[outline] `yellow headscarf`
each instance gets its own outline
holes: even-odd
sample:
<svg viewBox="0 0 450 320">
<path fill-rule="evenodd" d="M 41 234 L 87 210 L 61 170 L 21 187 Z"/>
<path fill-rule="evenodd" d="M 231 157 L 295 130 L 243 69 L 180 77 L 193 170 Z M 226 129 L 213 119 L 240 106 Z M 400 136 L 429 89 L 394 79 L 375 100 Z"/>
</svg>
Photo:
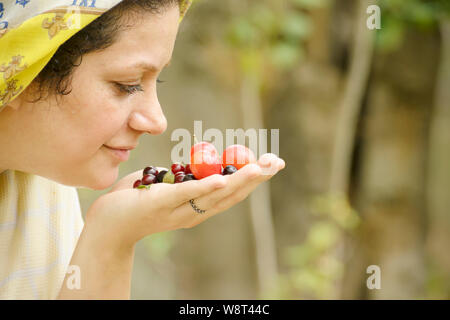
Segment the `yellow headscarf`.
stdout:
<svg viewBox="0 0 450 320">
<path fill-rule="evenodd" d="M 50 60 L 60 46 L 75 34 L 104 13 L 123 0 L 41 0 L 37 1 L 23 0 L 12 0 L 7 3 L 0 1 L 0 110 L 23 92 Z M 193 0 L 184 0 L 180 6 L 180 23 L 191 4 Z"/>
</svg>

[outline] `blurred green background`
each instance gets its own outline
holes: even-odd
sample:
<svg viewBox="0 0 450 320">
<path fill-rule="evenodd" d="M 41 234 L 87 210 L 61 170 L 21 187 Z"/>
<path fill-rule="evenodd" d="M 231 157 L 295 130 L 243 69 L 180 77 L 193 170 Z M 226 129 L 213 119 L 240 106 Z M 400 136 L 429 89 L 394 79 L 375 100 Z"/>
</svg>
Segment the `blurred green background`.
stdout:
<svg viewBox="0 0 450 320">
<path fill-rule="evenodd" d="M 269 182 L 261 186 L 244 202 L 196 227 L 148 236 L 137 244 L 132 286 L 132 299 L 385 299 L 450 298 L 450 91 L 450 1 L 400 0 L 359 1 L 353 0 L 196 0 L 181 26 L 171 66 L 162 73 L 158 92 L 169 126 L 164 135 L 142 137 L 138 148 L 120 169 L 120 177 L 150 165 L 169 167 L 171 148 L 177 144 L 169 139 L 173 130 L 184 127 L 193 133 L 194 120 L 203 120 L 203 129 L 252 128 L 280 129 L 280 157 L 286 161 L 286 168 Z M 381 30 L 368 30 L 366 8 L 374 3 L 381 7 Z M 381 270 L 381 289 L 367 289 L 368 265 L 378 265 Z M 83 212 L 104 192 L 79 189 Z"/>
</svg>

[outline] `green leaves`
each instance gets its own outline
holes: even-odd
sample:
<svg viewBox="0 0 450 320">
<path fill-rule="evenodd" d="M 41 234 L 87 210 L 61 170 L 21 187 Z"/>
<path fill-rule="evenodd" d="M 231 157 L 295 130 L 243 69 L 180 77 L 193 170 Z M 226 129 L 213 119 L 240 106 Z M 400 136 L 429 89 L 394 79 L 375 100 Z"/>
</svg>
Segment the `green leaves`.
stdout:
<svg viewBox="0 0 450 320">
<path fill-rule="evenodd" d="M 334 284 L 342 280 L 345 266 L 342 261 L 342 244 L 345 236 L 352 233 L 359 225 L 360 219 L 356 211 L 352 208 L 345 197 L 324 194 L 314 200 L 311 204 L 311 211 L 317 215 L 318 220 L 312 223 L 304 239 L 301 244 L 289 247 L 283 252 L 283 260 L 291 267 L 291 271 L 281 278 L 280 289 L 287 298 L 295 294 L 317 299 L 321 299 L 339 296 L 339 287 Z"/>
<path fill-rule="evenodd" d="M 315 9 L 323 7 L 327 5 L 329 5 L 330 1 L 328 0 L 291 0 L 292 2 L 301 8 L 306 9 Z"/>
<path fill-rule="evenodd" d="M 258 31 L 254 25 L 249 21 L 243 18 L 240 18 L 233 22 L 233 23 L 228 34 L 228 39 L 231 44 L 236 47 L 240 47 L 251 46 L 256 45 L 258 41 Z"/>
<path fill-rule="evenodd" d="M 402 43 L 405 32 L 405 25 L 400 21 L 391 17 L 386 17 L 382 24 L 382 28 L 377 33 L 376 39 L 376 43 L 383 51 L 388 52 L 396 50 Z"/>
<path fill-rule="evenodd" d="M 450 15 L 450 2 L 446 0 L 411 0 L 407 1 L 399 0 L 380 0 L 379 3 L 382 14 L 382 28 L 377 33 L 377 45 L 384 51 L 391 51 L 395 50 L 402 44 L 404 36 L 408 28 L 414 27 L 425 30 L 436 27 L 438 21 L 441 17 Z"/>
<path fill-rule="evenodd" d="M 155 262 L 163 262 L 167 259 L 171 249 L 173 248 L 176 239 L 175 238 L 174 233 L 169 231 L 170 232 L 165 232 L 157 233 L 147 236 L 142 242 L 148 252 L 148 255 L 151 260 Z"/>
<path fill-rule="evenodd" d="M 301 46 L 297 46 L 287 43 L 278 43 L 271 48 L 270 60 L 274 66 L 280 69 L 287 69 L 291 67 L 297 63 L 303 56 L 303 49 Z"/>
<path fill-rule="evenodd" d="M 239 51 L 241 56 L 240 61 L 244 72 L 259 73 L 264 66 L 262 62 L 269 63 L 281 71 L 291 68 L 303 58 L 304 48 L 303 42 L 308 39 L 312 32 L 312 22 L 308 14 L 298 9 L 311 8 L 316 8 L 329 2 L 324 0 L 323 1 L 289 0 L 286 6 L 281 6 L 272 8 L 268 4 L 260 3 L 251 7 L 244 15 L 237 17 L 231 22 L 226 36 L 226 40 L 233 49 Z"/>
<path fill-rule="evenodd" d="M 297 42 L 300 40 L 306 40 L 311 33 L 312 29 L 312 25 L 311 20 L 308 15 L 300 12 L 293 12 L 288 14 L 281 22 L 280 27 L 281 34 L 285 37 L 287 41 Z"/>
<path fill-rule="evenodd" d="M 312 247 L 319 251 L 321 251 L 329 249 L 336 244 L 339 238 L 340 231 L 337 226 L 329 222 L 320 222 L 313 225 L 308 235 L 308 241 Z"/>
</svg>

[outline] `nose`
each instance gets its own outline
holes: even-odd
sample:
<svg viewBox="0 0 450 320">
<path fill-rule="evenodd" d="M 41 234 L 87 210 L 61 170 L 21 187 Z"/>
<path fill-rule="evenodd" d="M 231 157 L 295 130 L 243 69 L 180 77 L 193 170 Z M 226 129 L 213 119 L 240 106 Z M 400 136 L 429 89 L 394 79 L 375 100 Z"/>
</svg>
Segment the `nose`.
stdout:
<svg viewBox="0 0 450 320">
<path fill-rule="evenodd" d="M 133 111 L 129 119 L 129 126 L 135 130 L 149 133 L 153 135 L 158 135 L 163 133 L 167 128 L 167 120 L 163 112 L 160 104 L 157 98 L 149 106 L 147 102 L 146 107 L 137 108 Z"/>
</svg>

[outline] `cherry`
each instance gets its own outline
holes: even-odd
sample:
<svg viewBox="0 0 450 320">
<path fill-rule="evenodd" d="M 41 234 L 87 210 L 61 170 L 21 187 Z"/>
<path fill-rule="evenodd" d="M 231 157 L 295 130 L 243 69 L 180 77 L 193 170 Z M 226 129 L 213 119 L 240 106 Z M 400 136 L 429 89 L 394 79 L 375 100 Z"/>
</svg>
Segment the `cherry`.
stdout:
<svg viewBox="0 0 450 320">
<path fill-rule="evenodd" d="M 191 153 L 190 151 L 191 156 L 191 160 L 192 158 L 194 153 L 201 152 L 208 152 L 218 154 L 218 152 L 215 147 L 211 143 L 205 142 L 198 142 L 200 143 L 196 143 L 191 149 Z M 192 165 L 192 160 L 191 163 Z"/>
<path fill-rule="evenodd" d="M 204 178 L 213 174 L 221 174 L 221 163 L 219 154 L 216 149 L 211 143 L 205 142 L 197 142 L 191 149 L 191 162 L 189 168 L 192 173 L 196 179 L 200 179 Z M 194 138 L 196 140 L 195 135 Z"/>
<path fill-rule="evenodd" d="M 237 171 L 236 167 L 235 167 L 232 165 L 227 165 L 224 169 L 222 173 L 224 175 L 229 175 L 235 173 Z"/>
<path fill-rule="evenodd" d="M 134 183 L 133 188 L 136 188 L 140 186 L 141 184 L 141 180 L 136 180 Z"/>
<path fill-rule="evenodd" d="M 221 174 L 222 165 L 220 159 L 220 158 L 216 152 L 204 151 L 198 151 L 200 152 L 195 152 L 191 158 L 191 162 L 190 167 L 192 173 L 196 179 L 202 179 L 208 176 L 215 174 Z"/>
<path fill-rule="evenodd" d="M 187 181 L 196 180 L 193 174 L 186 174 L 184 177 L 183 182 Z"/>
<path fill-rule="evenodd" d="M 231 175 L 247 164 L 257 161 L 252 151 L 243 145 L 234 145 L 227 147 L 221 158 L 215 147 L 211 143 L 205 142 L 197 142 L 191 149 L 191 163 L 186 165 L 179 163 L 172 164 L 170 170 L 164 170 L 158 171 L 156 167 L 152 166 L 146 167 L 143 171 L 143 179 L 134 181 L 133 188 L 150 188 L 150 185 L 156 183 L 179 183 L 192 180 L 202 179 L 211 175 L 216 174 Z"/>
<path fill-rule="evenodd" d="M 147 174 L 149 175 L 144 175 L 142 179 L 142 184 L 145 185 L 149 185 L 157 182 L 157 180 L 156 176 L 152 174 Z"/>
<path fill-rule="evenodd" d="M 158 175 L 158 171 L 155 167 L 151 166 L 147 167 L 143 170 L 143 175 L 145 175 L 152 174 L 156 176 Z"/>
<path fill-rule="evenodd" d="M 174 183 L 180 183 L 184 181 L 185 176 L 184 172 L 179 172 L 175 174 L 175 178 Z"/>
<path fill-rule="evenodd" d="M 163 182 L 163 179 L 165 175 L 168 171 L 167 170 L 164 170 L 160 171 L 157 175 L 157 180 L 159 183 Z"/>
<path fill-rule="evenodd" d="M 257 162 L 253 152 L 245 146 L 241 145 L 231 145 L 225 149 L 222 158 L 222 165 L 224 168 L 228 165 L 232 165 L 238 170 L 250 163 Z"/>
<path fill-rule="evenodd" d="M 174 174 L 178 173 L 179 172 L 183 172 L 184 174 L 185 167 L 178 163 L 174 163 L 176 164 L 172 164 L 171 169 Z"/>
</svg>

